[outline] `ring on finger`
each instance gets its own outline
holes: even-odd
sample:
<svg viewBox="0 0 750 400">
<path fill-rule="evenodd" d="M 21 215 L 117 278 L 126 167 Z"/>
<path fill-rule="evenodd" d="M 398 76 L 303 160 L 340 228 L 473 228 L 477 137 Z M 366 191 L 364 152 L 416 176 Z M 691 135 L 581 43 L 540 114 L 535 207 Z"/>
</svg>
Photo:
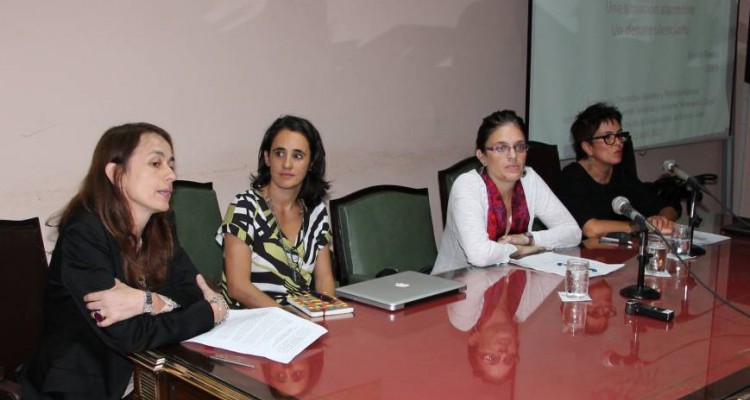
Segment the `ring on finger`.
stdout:
<svg viewBox="0 0 750 400">
<path fill-rule="evenodd" d="M 95 318 L 96 322 L 98 322 L 100 323 L 107 319 L 105 318 L 107 317 L 103 316 L 98 310 L 93 313 L 94 320 Z"/>
</svg>

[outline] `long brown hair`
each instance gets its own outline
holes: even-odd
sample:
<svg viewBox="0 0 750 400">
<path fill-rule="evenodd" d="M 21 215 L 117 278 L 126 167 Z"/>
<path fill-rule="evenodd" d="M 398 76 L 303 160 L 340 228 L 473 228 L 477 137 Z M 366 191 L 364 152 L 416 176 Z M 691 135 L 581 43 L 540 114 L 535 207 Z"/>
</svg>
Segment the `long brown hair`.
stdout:
<svg viewBox="0 0 750 400">
<path fill-rule="evenodd" d="M 173 249 L 172 233 L 165 213 L 154 213 L 144 228 L 141 239 L 134 232 L 134 222 L 128 203 L 121 190 L 121 180 L 127 169 L 129 160 L 144 134 L 153 133 L 162 137 L 173 147 L 171 137 L 164 129 L 148 123 L 130 123 L 109 128 L 102 136 L 96 146 L 88 173 L 84 179 L 78 192 L 62 211 L 58 228 L 60 233 L 74 214 L 84 209 L 98 216 L 108 231 L 112 234 L 119 246 L 122 259 L 125 281 L 128 285 L 136 287 L 145 286 L 151 288 L 160 286 L 165 279 L 168 266 L 171 260 Z M 108 179 L 104 168 L 110 163 L 116 163 L 112 182 Z"/>
</svg>

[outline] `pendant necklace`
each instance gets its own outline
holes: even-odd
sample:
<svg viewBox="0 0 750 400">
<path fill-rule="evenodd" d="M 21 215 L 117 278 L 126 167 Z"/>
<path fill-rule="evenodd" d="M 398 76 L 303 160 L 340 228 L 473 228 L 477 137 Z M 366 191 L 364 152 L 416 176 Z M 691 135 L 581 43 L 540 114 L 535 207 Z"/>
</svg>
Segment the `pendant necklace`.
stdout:
<svg viewBox="0 0 750 400">
<path fill-rule="evenodd" d="M 269 196 L 264 196 L 264 199 L 267 204 L 276 223 L 276 226 L 279 239 L 286 261 L 286 265 L 292 270 L 294 282 L 302 288 L 309 287 L 301 278 L 300 256 L 296 249 L 298 246 L 294 243 L 294 248 L 290 247 L 287 243 L 288 240 L 281 229 L 280 222 L 275 213 L 272 201 Z M 304 204 L 299 198 L 297 202 L 300 209 L 299 215 L 303 223 L 304 221 Z M 302 226 L 300 226 L 300 231 L 297 235 L 297 242 L 302 230 Z"/>
</svg>

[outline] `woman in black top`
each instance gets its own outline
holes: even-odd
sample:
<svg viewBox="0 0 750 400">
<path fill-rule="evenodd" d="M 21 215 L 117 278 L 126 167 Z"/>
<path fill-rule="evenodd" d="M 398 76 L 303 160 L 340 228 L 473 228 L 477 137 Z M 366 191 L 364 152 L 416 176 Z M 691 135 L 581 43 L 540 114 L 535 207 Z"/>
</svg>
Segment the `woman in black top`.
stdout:
<svg viewBox="0 0 750 400">
<path fill-rule="evenodd" d="M 130 353 L 179 342 L 209 330 L 226 317 L 227 307 L 222 297 L 209 289 L 179 244 L 167 215 L 175 174 L 172 142 L 167 132 L 153 125 L 138 122 L 108 129 L 97 144 L 89 171 L 78 193 L 62 211 L 58 227 L 60 234 L 52 255 L 45 296 L 44 332 L 37 350 L 22 372 L 23 399 L 120 399 L 132 389 L 132 366 L 125 356 Z"/>
<path fill-rule="evenodd" d="M 614 197 L 623 196 L 658 229 L 665 233 L 671 232 L 673 221 L 679 216 L 674 208 L 666 205 L 656 196 L 652 194 L 636 175 L 626 170 L 621 164 L 624 143 L 630 139 L 629 133 L 621 130 L 622 115 L 614 106 L 604 103 L 596 103 L 578 114 L 571 128 L 577 161 L 568 165 L 563 169 L 559 186 L 559 197 L 577 221 L 586 237 L 600 237 L 612 232 L 633 232 L 635 228 L 628 219 L 614 212 L 611 204 Z"/>
</svg>

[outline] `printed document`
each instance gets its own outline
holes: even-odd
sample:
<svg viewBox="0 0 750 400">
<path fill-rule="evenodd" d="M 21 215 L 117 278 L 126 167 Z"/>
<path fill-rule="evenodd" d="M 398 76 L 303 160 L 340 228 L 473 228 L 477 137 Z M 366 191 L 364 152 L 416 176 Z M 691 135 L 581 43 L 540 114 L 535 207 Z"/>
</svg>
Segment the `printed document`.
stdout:
<svg viewBox="0 0 750 400">
<path fill-rule="evenodd" d="M 553 252 L 545 252 L 541 253 L 529 255 L 519 259 L 511 259 L 509 263 L 532 269 L 555 274 L 565 276 L 566 266 L 567 259 L 582 259 L 589 261 L 589 276 L 593 277 L 606 275 L 618 269 L 622 268 L 625 264 L 608 264 L 593 260 L 580 257 L 574 257 Z"/>
<path fill-rule="evenodd" d="M 326 329 L 315 323 L 292 314 L 277 307 L 271 307 L 247 310 L 230 310 L 227 321 L 207 332 L 186 341 L 224 349 L 240 353 L 265 357 L 274 361 L 285 363 L 289 362 L 322 335 L 328 333 Z"/>
<path fill-rule="evenodd" d="M 723 235 L 706 232 L 694 230 L 693 245 L 704 246 L 716 243 L 730 239 L 731 238 Z"/>
</svg>

